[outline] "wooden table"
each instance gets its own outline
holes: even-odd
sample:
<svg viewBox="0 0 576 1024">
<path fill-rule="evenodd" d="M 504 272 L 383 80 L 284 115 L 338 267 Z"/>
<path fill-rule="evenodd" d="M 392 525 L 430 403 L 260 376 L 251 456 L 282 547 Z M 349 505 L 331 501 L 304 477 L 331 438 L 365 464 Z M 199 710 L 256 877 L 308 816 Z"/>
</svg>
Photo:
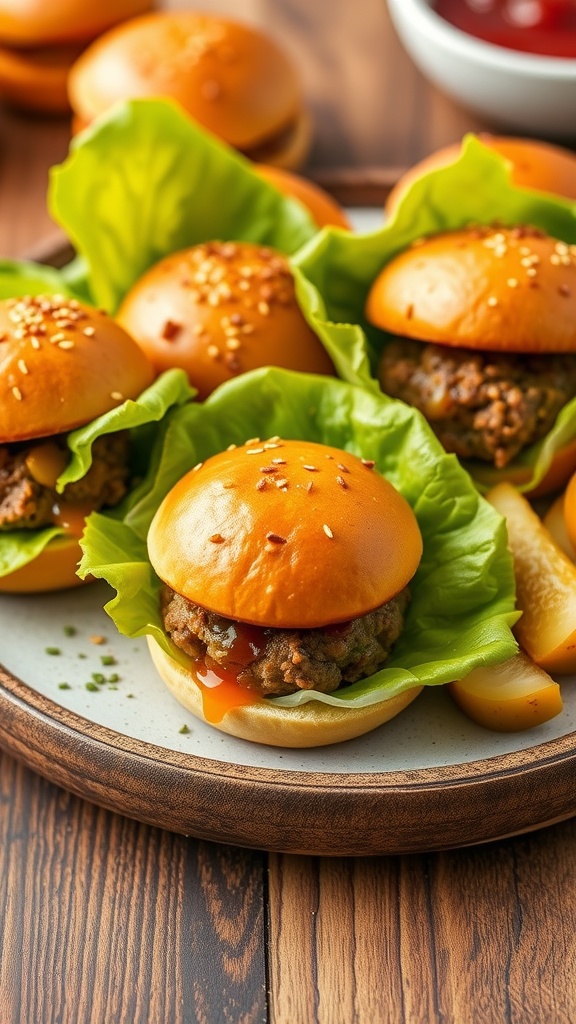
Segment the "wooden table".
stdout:
<svg viewBox="0 0 576 1024">
<path fill-rule="evenodd" d="M 0 1024 L 409 1024 L 571 1024 L 576 1018 L 576 821 L 569 821 L 528 836 L 453 852 L 368 859 L 332 859 L 247 851 L 163 832 L 102 810 L 64 792 L 4 755 L 0 757 Z M 310 168 L 407 166 L 430 151 L 484 125 L 443 98 L 418 75 L 396 41 L 382 0 L 361 3 L 254 0 L 242 4 L 244 14 L 283 39 L 300 66 L 318 127 Z M 47 238 L 53 229 L 43 207 L 48 167 L 67 153 L 68 123 L 20 117 L 4 112 L 1 120 L 0 254 L 17 257 Z M 203 6 L 233 13 L 238 4 L 204 0 Z"/>
</svg>

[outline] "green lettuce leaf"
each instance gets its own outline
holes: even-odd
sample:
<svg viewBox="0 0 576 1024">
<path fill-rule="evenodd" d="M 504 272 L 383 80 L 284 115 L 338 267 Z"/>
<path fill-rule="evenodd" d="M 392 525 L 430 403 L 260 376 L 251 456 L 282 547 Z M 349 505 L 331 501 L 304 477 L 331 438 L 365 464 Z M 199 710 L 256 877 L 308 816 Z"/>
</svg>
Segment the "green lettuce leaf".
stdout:
<svg viewBox="0 0 576 1024">
<path fill-rule="evenodd" d="M 471 223 L 531 224 L 568 243 L 576 243 L 576 205 L 567 200 L 516 187 L 511 182 L 511 163 L 484 145 L 474 136 L 467 136 L 458 159 L 451 165 L 429 172 L 413 183 L 402 199 L 392 219 L 381 229 L 370 234 L 356 235 L 325 228 L 291 259 L 296 276 L 299 301 L 313 328 L 323 341 L 342 379 L 373 389 L 379 389 L 375 377 L 378 360 L 390 336 L 366 323 L 364 312 L 368 292 L 378 273 L 394 256 L 420 237 L 444 231 L 459 229 Z M 521 486 L 525 490 L 537 484 L 546 472 L 554 452 L 576 436 L 576 399 L 563 409 L 552 432 L 542 441 L 523 452 L 517 464 L 526 468 L 528 478 Z"/>
<path fill-rule="evenodd" d="M 0 300 L 27 295 L 50 294 L 61 294 L 69 298 L 75 291 L 69 287 L 65 277 L 61 271 L 51 267 L 28 261 L 0 261 Z"/>
<path fill-rule="evenodd" d="M 152 265 L 169 254 L 201 242 L 220 239 L 263 243 L 291 255 L 318 231 L 304 207 L 283 195 L 253 172 L 248 161 L 192 122 L 175 103 L 168 100 L 134 100 L 116 106 L 74 140 L 67 161 L 52 170 L 48 202 L 51 215 L 64 229 L 81 258 L 75 263 L 71 280 L 76 290 L 90 289 L 94 302 L 112 313 L 136 280 Z"/>
<path fill-rule="evenodd" d="M 79 574 L 105 578 L 118 593 L 106 607 L 120 632 L 130 636 L 153 635 L 163 648 L 186 665 L 186 656 L 172 645 L 163 631 L 159 611 L 159 582 L 147 560 L 146 537 L 149 524 L 166 491 L 191 467 L 232 444 L 242 444 L 250 437 L 282 436 L 324 442 L 376 461 L 378 470 L 400 490 L 414 508 L 424 540 L 424 555 L 411 587 L 412 599 L 405 627 L 385 669 L 332 695 L 308 691 L 273 700 L 284 707 L 311 701 L 358 706 L 375 703 L 418 684 L 440 684 L 464 676 L 476 666 L 497 663 L 513 655 L 517 649 L 510 627 L 516 621 L 514 576 L 503 519 L 481 497 L 455 458 L 446 454 L 419 413 L 384 396 L 341 381 L 275 369 L 262 369 L 239 377 L 218 389 L 204 404 L 194 403 L 176 410 L 166 428 L 162 452 L 157 463 L 157 479 L 123 518 L 110 523 L 98 514 L 91 515 L 81 545 L 84 552 Z"/>
<path fill-rule="evenodd" d="M 187 401 L 194 394 L 183 371 L 171 369 L 161 376 L 135 400 L 129 400 L 68 435 L 67 441 L 71 454 L 70 461 L 56 483 L 56 490 L 61 494 L 66 484 L 81 479 L 92 465 L 92 444 L 99 436 L 122 430 L 130 430 L 132 435 L 131 470 L 133 475 L 140 478 L 121 505 L 102 514 L 100 518 L 107 521 L 109 516 L 121 516 L 138 503 L 141 494 L 146 492 L 150 479 L 156 479 L 158 453 L 161 449 L 169 411 Z M 66 534 L 61 527 L 47 527 L 33 530 L 17 530 L 0 532 L 0 576 L 6 575 L 35 559 L 52 540 Z M 163 429 L 152 428 L 161 422 Z"/>
</svg>

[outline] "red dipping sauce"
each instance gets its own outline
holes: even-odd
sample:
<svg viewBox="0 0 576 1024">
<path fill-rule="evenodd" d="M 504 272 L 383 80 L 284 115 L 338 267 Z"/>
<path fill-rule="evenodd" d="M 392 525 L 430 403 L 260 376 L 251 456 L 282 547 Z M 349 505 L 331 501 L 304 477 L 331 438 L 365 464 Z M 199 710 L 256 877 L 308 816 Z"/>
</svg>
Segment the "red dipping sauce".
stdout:
<svg viewBox="0 0 576 1024">
<path fill-rule="evenodd" d="M 438 14 L 457 28 L 473 36 L 499 46 L 514 50 L 561 58 L 576 58 L 576 0 L 435 0 L 433 7 Z"/>
</svg>

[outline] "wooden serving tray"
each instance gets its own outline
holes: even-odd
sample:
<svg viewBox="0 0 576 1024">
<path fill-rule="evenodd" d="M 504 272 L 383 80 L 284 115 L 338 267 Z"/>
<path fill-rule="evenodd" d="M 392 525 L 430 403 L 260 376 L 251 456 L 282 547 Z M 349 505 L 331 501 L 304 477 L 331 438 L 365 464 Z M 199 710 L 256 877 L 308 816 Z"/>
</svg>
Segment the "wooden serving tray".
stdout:
<svg viewBox="0 0 576 1024">
<path fill-rule="evenodd" d="M 10 597 L 0 595 L 0 659 L 11 668 L 0 668 L 0 745 L 31 768 L 79 796 L 143 822 L 201 838 L 274 851 L 327 855 L 395 854 L 453 848 L 523 833 L 566 819 L 576 813 L 576 694 L 572 680 L 562 684 L 567 706 L 564 715 L 528 734 L 495 735 L 466 720 L 442 691 L 426 693 L 396 719 L 362 739 L 315 751 L 294 752 L 254 746 L 225 736 L 192 719 L 174 701 L 157 678 L 139 644 L 111 636 L 115 631 L 101 609 L 107 591 L 100 584 L 61 595 Z M 62 622 L 78 621 L 78 635 L 86 639 L 90 632 L 107 634 L 124 679 L 115 693 L 86 694 L 83 684 L 86 670 L 98 665 L 99 647 L 91 650 L 92 663 L 77 647 L 62 653 L 62 662 L 45 656 L 47 638 L 62 637 Z M 345 172 L 317 178 L 348 206 L 377 206 L 379 215 L 397 172 L 384 170 L 367 173 Z M 37 246 L 31 257 L 61 267 L 73 253 L 59 233 Z M 65 670 L 72 686 L 61 691 L 57 682 Z M 180 723 L 189 722 L 189 734 L 180 735 Z M 126 701 L 126 687 L 133 689 L 135 701 Z"/>
</svg>

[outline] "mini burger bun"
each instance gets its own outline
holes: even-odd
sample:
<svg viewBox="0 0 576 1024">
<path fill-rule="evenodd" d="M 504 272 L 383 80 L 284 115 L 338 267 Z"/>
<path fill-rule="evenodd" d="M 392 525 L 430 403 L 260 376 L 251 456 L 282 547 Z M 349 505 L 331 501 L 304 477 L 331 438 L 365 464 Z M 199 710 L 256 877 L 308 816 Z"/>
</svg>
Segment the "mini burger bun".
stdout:
<svg viewBox="0 0 576 1024">
<path fill-rule="evenodd" d="M 148 556 L 157 575 L 176 593 L 224 617 L 264 627 L 305 629 L 332 625 L 362 616 L 392 599 L 411 581 L 422 556 L 422 539 L 415 515 L 405 498 L 370 465 L 348 452 L 309 441 L 272 439 L 267 442 L 248 441 L 244 446 L 221 452 L 187 474 L 166 496 L 152 521 L 148 536 Z"/>
<path fill-rule="evenodd" d="M 260 699 L 253 703 L 230 708 L 219 721 L 210 720 L 211 727 L 248 741 L 285 748 L 303 748 L 324 746 L 352 739 L 369 732 L 398 715 L 420 694 L 422 687 L 416 686 L 384 701 L 363 707 L 334 706 L 315 700 L 292 708 L 280 707 L 270 700 Z M 153 662 L 161 678 L 176 699 L 198 718 L 205 720 L 202 692 L 189 671 L 164 651 L 151 636 L 147 639 Z"/>
<path fill-rule="evenodd" d="M 10 443 L 67 432 L 120 405 L 124 400 L 136 398 L 153 380 L 153 370 L 144 353 L 128 334 L 105 313 L 61 296 L 40 296 L 0 301 L 0 407 L 3 411 L 0 427 L 0 443 Z"/>
<path fill-rule="evenodd" d="M 296 300 L 293 278 L 285 257 L 274 250 L 251 243 L 237 242 L 203 243 L 167 257 L 144 274 L 126 296 L 118 312 L 117 320 L 139 344 L 158 372 L 176 366 L 185 370 L 202 400 L 220 384 L 243 372 L 267 365 L 320 374 L 334 374 L 334 367 L 325 349 L 306 321 Z"/>
<path fill-rule="evenodd" d="M 568 353 L 576 351 L 576 248 L 529 227 L 472 227 L 419 240 L 388 263 L 374 283 L 367 299 L 366 316 L 371 323 L 393 334 L 445 345 L 488 351 L 527 353 Z"/>
<path fill-rule="evenodd" d="M 87 124 L 118 100 L 150 96 L 167 96 L 178 102 L 189 115 L 218 137 L 250 156 L 251 149 L 270 145 L 275 138 L 293 132 L 302 112 L 302 97 L 299 77 L 289 57 L 271 38 L 249 25 L 208 14 L 175 11 L 153 13 L 130 21 L 103 35 L 86 50 L 72 70 L 69 81 L 70 103 L 80 123 Z M 283 146 L 295 145 L 284 137 Z"/>
<path fill-rule="evenodd" d="M 323 189 L 311 181 L 297 174 L 264 164 L 255 164 L 254 171 L 279 190 L 282 194 L 298 200 L 308 211 L 318 227 L 333 226 L 350 229 L 351 225 L 341 206 Z"/>
<path fill-rule="evenodd" d="M 511 179 L 516 186 L 576 199 L 576 154 L 562 147 L 535 139 L 491 135 L 487 133 L 480 133 L 478 137 L 481 142 L 509 160 L 512 164 Z M 403 174 L 388 196 L 385 206 L 386 213 L 391 216 L 408 189 L 425 174 L 455 162 L 461 154 L 461 143 L 457 142 L 445 147 L 426 157 Z"/>
<path fill-rule="evenodd" d="M 57 537 L 50 542 L 36 558 L 11 573 L 0 577 L 0 593 L 36 593 L 66 589 L 84 584 L 89 581 L 80 579 L 76 573 L 82 554 L 77 537 Z"/>
<path fill-rule="evenodd" d="M 35 47 L 66 42 L 87 42 L 119 22 L 150 10 L 153 6 L 153 0 L 99 0 L 95 4 L 85 0 L 11 0 L 0 0 L 0 43 L 19 48 Z"/>
<path fill-rule="evenodd" d="M 69 112 L 69 105 L 67 93 L 67 82 L 69 71 L 81 51 L 79 44 L 54 44 L 35 50 L 18 50 L 0 45 L 0 93 L 3 99 L 14 108 L 50 114 L 63 114 Z"/>
</svg>

